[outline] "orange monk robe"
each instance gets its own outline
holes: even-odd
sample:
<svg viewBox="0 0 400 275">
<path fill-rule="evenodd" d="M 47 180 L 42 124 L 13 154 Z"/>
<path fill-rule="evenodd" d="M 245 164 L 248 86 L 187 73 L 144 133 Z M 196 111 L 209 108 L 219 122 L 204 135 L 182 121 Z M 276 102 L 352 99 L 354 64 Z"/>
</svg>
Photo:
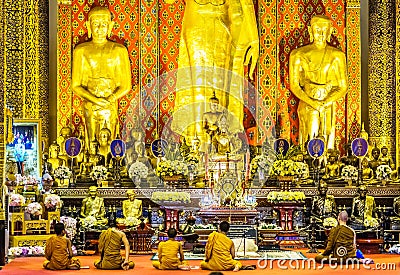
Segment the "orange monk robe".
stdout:
<svg viewBox="0 0 400 275">
<path fill-rule="evenodd" d="M 164 270 L 177 269 L 181 266 L 184 265 L 188 265 L 186 261 L 183 261 L 183 252 L 181 243 L 175 240 L 168 240 L 159 244 L 158 249 L 159 261 L 153 261 L 152 263 L 155 268 Z M 178 257 L 178 252 L 180 255 L 180 257 Z"/>
<path fill-rule="evenodd" d="M 225 234 L 217 232 L 212 232 L 209 236 L 207 241 L 205 254 L 206 260 L 201 262 L 201 268 L 203 269 L 223 271 L 228 270 L 232 270 L 236 267 L 241 268 L 242 264 L 238 261 L 234 260 L 231 253 L 232 249 L 234 252 L 234 245 L 232 241 Z"/>
<path fill-rule="evenodd" d="M 47 240 L 45 250 L 45 255 L 46 259 L 43 264 L 44 268 L 52 270 L 75 269 L 80 269 L 80 262 L 78 258 L 72 257 L 70 259 L 70 252 L 69 250 L 71 246 L 70 240 L 63 236 L 52 236 Z M 72 255 L 72 249 L 71 252 Z"/>
<path fill-rule="evenodd" d="M 101 259 L 94 262 L 95 268 L 101 269 L 105 269 L 109 270 L 114 269 L 121 269 L 121 266 L 125 259 L 121 255 L 121 247 L 123 235 L 119 232 L 114 230 L 113 228 L 109 228 L 101 233 L 99 239 L 99 243 L 98 248 L 101 255 Z M 129 261 L 129 267 L 131 268 L 135 267 L 133 261 Z"/>
</svg>

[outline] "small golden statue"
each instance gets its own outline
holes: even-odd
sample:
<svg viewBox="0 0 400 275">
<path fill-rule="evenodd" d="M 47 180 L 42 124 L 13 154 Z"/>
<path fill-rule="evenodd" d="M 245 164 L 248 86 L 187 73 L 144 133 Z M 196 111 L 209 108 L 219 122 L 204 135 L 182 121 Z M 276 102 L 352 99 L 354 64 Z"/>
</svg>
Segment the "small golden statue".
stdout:
<svg viewBox="0 0 400 275">
<path fill-rule="evenodd" d="M 330 39 L 333 30 L 331 18 L 323 15 L 317 15 L 311 18 L 311 23 L 308 29 L 310 36 L 311 44 L 294 49 L 290 54 L 289 67 L 289 72 L 290 90 L 301 100 L 298 106 L 299 128 L 299 143 L 303 145 L 307 137 L 316 137 L 318 133 L 322 133 L 328 149 L 334 149 L 336 114 L 335 102 L 346 94 L 347 90 L 347 77 L 346 57 L 344 53 L 340 50 L 327 44 Z"/>
<path fill-rule="evenodd" d="M 118 122 L 118 99 L 127 94 L 131 88 L 131 73 L 130 62 L 127 49 L 123 45 L 107 40 L 107 36 L 110 36 L 113 28 L 114 22 L 111 21 L 111 13 L 107 8 L 98 6 L 90 10 L 86 24 L 88 31 L 88 37 L 93 40 L 77 45 L 73 53 L 72 76 L 72 91 L 82 98 L 83 102 L 83 112 L 85 119 L 88 136 L 87 141 L 93 141 L 100 128 L 105 124 L 111 132 L 111 139 L 115 138 Z"/>
<path fill-rule="evenodd" d="M 142 201 L 138 199 L 136 199 L 136 194 L 134 190 L 128 190 L 126 193 L 128 197 L 128 199 L 123 201 L 122 209 L 124 218 L 118 218 L 116 223 L 123 224 L 126 226 L 136 226 L 140 224 L 141 222 L 140 218 L 142 217 Z"/>
<path fill-rule="evenodd" d="M 373 173 L 375 179 L 376 177 L 376 173 L 377 167 L 381 165 L 380 156 L 380 149 L 375 146 L 372 150 L 371 153 L 372 158 L 369 162 L 369 167 L 372 169 Z"/>
<path fill-rule="evenodd" d="M 88 161 L 94 165 L 92 166 L 96 166 L 100 165 L 105 166 L 105 158 L 103 155 L 99 154 L 99 143 L 97 140 L 93 140 L 90 144 L 89 158 Z"/>
<path fill-rule="evenodd" d="M 326 166 L 325 167 L 325 174 L 323 177 L 324 179 L 328 179 L 333 180 L 338 179 L 340 176 L 340 165 L 338 162 L 338 158 L 336 154 L 337 153 L 333 151 L 329 154 L 328 158 L 328 162 Z"/>
<path fill-rule="evenodd" d="M 66 164 L 65 160 L 59 157 L 60 151 L 60 146 L 55 142 L 49 146 L 49 159 L 48 157 L 47 162 L 50 166 L 51 167 L 47 167 L 52 174 L 58 167 L 63 166 Z"/>
<path fill-rule="evenodd" d="M 89 192 L 88 197 L 82 200 L 82 205 L 80 214 L 83 219 L 82 227 L 87 228 L 91 228 L 101 227 L 107 225 L 108 221 L 105 215 L 105 211 L 104 200 L 98 196 L 98 192 L 96 186 L 89 187 Z"/>
</svg>

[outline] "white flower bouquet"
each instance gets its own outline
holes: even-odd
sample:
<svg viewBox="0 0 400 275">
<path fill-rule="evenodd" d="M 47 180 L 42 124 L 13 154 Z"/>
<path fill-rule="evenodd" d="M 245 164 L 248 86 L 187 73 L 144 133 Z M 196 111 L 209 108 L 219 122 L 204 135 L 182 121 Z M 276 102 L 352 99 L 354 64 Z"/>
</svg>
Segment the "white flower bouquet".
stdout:
<svg viewBox="0 0 400 275">
<path fill-rule="evenodd" d="M 90 174 L 91 178 L 95 180 L 103 180 L 107 179 L 107 175 L 108 173 L 107 168 L 101 165 L 97 165 L 99 166 L 94 166 Z"/>
<path fill-rule="evenodd" d="M 272 164 L 273 162 L 273 160 L 264 155 L 258 155 L 251 160 L 250 167 L 251 175 L 255 175 L 257 173 L 261 173 L 264 175 L 268 175 Z"/>
<path fill-rule="evenodd" d="M 351 165 L 347 165 L 342 168 L 341 176 L 342 176 L 344 180 L 357 180 L 358 178 L 358 172 L 357 168 Z"/>
<path fill-rule="evenodd" d="M 25 204 L 25 199 L 22 195 L 18 194 L 11 194 L 9 198 L 9 206 L 21 206 Z"/>
<path fill-rule="evenodd" d="M 82 223 L 82 227 L 85 228 L 89 228 L 95 225 L 97 221 L 97 219 L 93 216 L 87 216 L 87 217 L 83 219 Z"/>
<path fill-rule="evenodd" d="M 301 201 L 305 201 L 306 198 L 304 192 L 296 191 L 297 192 L 287 191 L 272 191 L 268 193 L 267 197 L 267 201 L 270 202 L 280 202 Z"/>
<path fill-rule="evenodd" d="M 138 177 L 143 178 L 147 178 L 148 174 L 148 167 L 144 164 L 141 162 L 137 161 L 131 165 L 129 169 L 129 176 L 132 178 Z"/>
<path fill-rule="evenodd" d="M 291 160 L 276 160 L 273 164 L 271 169 L 270 172 L 270 176 L 292 176 L 296 175 L 297 172 L 295 162 Z"/>
<path fill-rule="evenodd" d="M 190 193 L 184 192 L 153 192 L 151 199 L 152 201 L 159 202 L 175 202 L 190 203 L 191 201 L 190 197 Z"/>
<path fill-rule="evenodd" d="M 8 254 L 10 257 L 27 256 L 43 256 L 45 251 L 45 248 L 41 246 L 31 246 L 27 247 L 10 247 L 8 250 Z"/>
<path fill-rule="evenodd" d="M 392 172 L 392 170 L 390 166 L 388 165 L 379 165 L 377 168 L 376 172 L 376 176 L 378 180 L 387 180 L 389 179 Z"/>
<path fill-rule="evenodd" d="M 326 227 L 335 227 L 339 224 L 338 223 L 337 219 L 336 219 L 332 217 L 327 217 L 329 218 L 325 218 L 323 221 L 323 226 Z"/>
<path fill-rule="evenodd" d="M 72 172 L 71 171 L 68 167 L 64 166 L 60 166 L 54 170 L 54 177 L 58 179 L 68 179 L 72 176 Z"/>
<path fill-rule="evenodd" d="M 188 165 L 186 162 L 179 160 L 163 160 L 158 163 L 156 170 L 156 174 L 161 177 L 165 176 L 182 175 L 188 175 Z"/>
<path fill-rule="evenodd" d="M 26 208 L 25 207 L 25 212 L 31 214 L 29 215 L 38 216 L 42 215 L 42 207 L 39 203 L 35 202 L 31 202 L 33 203 L 28 204 Z"/>
<path fill-rule="evenodd" d="M 63 216 L 60 217 L 60 222 L 64 224 L 67 237 L 72 240 L 76 234 L 77 230 L 76 226 L 77 224 L 77 220 L 71 217 Z"/>
<path fill-rule="evenodd" d="M 61 208 L 62 203 L 61 199 L 58 195 L 54 194 L 49 194 L 45 196 L 44 204 L 46 208 Z"/>
</svg>

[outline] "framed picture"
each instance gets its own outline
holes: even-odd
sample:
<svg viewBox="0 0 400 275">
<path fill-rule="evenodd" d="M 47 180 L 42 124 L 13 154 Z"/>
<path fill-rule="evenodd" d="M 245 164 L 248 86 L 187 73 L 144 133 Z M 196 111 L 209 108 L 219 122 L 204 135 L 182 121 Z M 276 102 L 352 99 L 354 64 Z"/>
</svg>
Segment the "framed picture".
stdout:
<svg viewBox="0 0 400 275">
<path fill-rule="evenodd" d="M 41 136 L 40 134 L 41 124 L 40 120 L 32 119 L 14 119 L 12 127 L 13 139 L 6 144 L 6 159 L 7 173 L 11 173 L 12 169 L 14 174 L 20 174 L 26 176 L 30 175 L 40 179 L 41 175 Z"/>
</svg>

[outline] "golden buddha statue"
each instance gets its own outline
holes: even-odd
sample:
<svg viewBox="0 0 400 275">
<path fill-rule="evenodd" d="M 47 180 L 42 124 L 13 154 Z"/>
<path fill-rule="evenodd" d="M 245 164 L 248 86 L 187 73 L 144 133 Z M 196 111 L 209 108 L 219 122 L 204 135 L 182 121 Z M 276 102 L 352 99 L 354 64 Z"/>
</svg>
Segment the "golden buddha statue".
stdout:
<svg viewBox="0 0 400 275">
<path fill-rule="evenodd" d="M 84 219 L 82 225 L 84 228 L 104 226 L 108 224 L 108 220 L 105 216 L 105 211 L 104 200 L 98 196 L 97 187 L 92 185 L 89 189 L 89 193 L 88 197 L 84 198 L 82 202 L 81 212 L 80 213 L 82 218 Z"/>
<path fill-rule="evenodd" d="M 369 166 L 368 160 L 365 158 L 364 158 L 361 165 L 362 165 L 362 178 L 364 182 L 368 182 L 374 178 L 374 173 L 372 169 Z"/>
<path fill-rule="evenodd" d="M 205 132 L 206 132 L 208 136 L 207 141 L 209 148 L 206 148 L 206 150 L 210 151 L 211 144 L 215 136 L 218 132 L 219 128 L 218 126 L 218 122 L 219 122 L 223 113 L 218 109 L 219 107 L 219 101 L 214 92 L 214 96 L 210 98 L 210 111 L 204 113 L 203 116 L 202 123 L 203 121 L 203 128 Z M 196 137 L 198 139 L 197 134 Z"/>
<path fill-rule="evenodd" d="M 56 169 L 61 166 L 64 166 L 65 164 L 65 160 L 59 157 L 60 151 L 60 146 L 55 142 L 49 146 L 49 158 L 47 159 L 47 163 L 51 166 L 47 168 L 49 169 L 49 171 L 53 173 L 55 169 Z"/>
<path fill-rule="evenodd" d="M 77 45 L 73 53 L 72 78 L 72 90 L 83 99 L 83 112 L 85 119 L 88 136 L 86 140 L 90 141 L 94 140 L 101 127 L 105 124 L 111 132 L 111 139 L 115 138 L 118 121 L 118 99 L 127 94 L 131 88 L 131 73 L 130 62 L 127 50 L 123 45 L 107 40 L 107 36 L 110 36 L 114 24 L 111 20 L 111 13 L 107 8 L 98 6 L 90 10 L 86 24 L 88 31 L 88 37 L 93 39 Z"/>
<path fill-rule="evenodd" d="M 229 2 L 219 1 L 202 1 L 190 0 L 185 2 L 185 9 L 180 40 L 175 104 L 171 128 L 174 132 L 187 137 L 189 144 L 196 134 L 202 140 L 205 135 L 201 123 L 203 115 L 206 111 L 207 99 L 211 97 L 215 90 L 223 108 L 236 118 L 235 124 L 231 124 L 230 130 L 232 134 L 243 130 L 243 98 L 244 66 L 250 64 L 249 75 L 252 80 L 259 52 L 259 43 L 257 25 L 253 2 L 249 0 L 233 0 Z M 166 0 L 167 3 L 171 3 L 175 0 Z"/>
<path fill-rule="evenodd" d="M 369 161 L 369 167 L 372 169 L 373 173 L 375 179 L 376 177 L 376 171 L 378 166 L 381 165 L 380 156 L 380 149 L 375 146 L 372 150 L 371 153 L 371 157 L 372 157 Z"/>
<path fill-rule="evenodd" d="M 90 154 L 88 150 L 86 150 L 84 154 L 84 160 L 80 165 L 78 177 L 79 178 L 83 180 L 90 179 L 90 172 L 91 172 L 94 165 L 92 162 L 89 162 L 89 158 Z"/>
<path fill-rule="evenodd" d="M 320 183 L 318 187 L 318 194 L 314 196 L 313 195 L 312 201 L 311 214 L 316 220 L 318 222 L 322 223 L 325 218 L 332 217 L 334 218 L 337 214 L 337 209 L 334 196 L 333 195 L 329 195 L 327 194 L 328 188 L 327 184 L 323 181 L 320 181 Z"/>
<path fill-rule="evenodd" d="M 289 69 L 289 74 L 290 88 L 293 93 L 300 101 L 298 106 L 299 128 L 299 143 L 303 145 L 308 136 L 315 137 L 321 131 L 327 144 L 328 149 L 334 149 L 336 115 L 335 102 L 346 94 L 348 85 L 347 81 L 346 56 L 342 51 L 327 44 L 330 39 L 333 29 L 331 19 L 323 15 L 316 15 L 311 20 L 311 25 L 308 29 L 310 37 L 311 44 L 294 49 L 290 54 Z"/>
<path fill-rule="evenodd" d="M 90 144 L 89 153 L 89 157 L 88 161 L 94 165 L 92 166 L 96 166 L 100 165 L 105 166 L 105 158 L 103 155 L 99 154 L 99 143 L 97 140 L 93 140 Z"/>
<path fill-rule="evenodd" d="M 63 159 L 64 159 L 65 163 L 67 164 L 69 160 L 69 158 L 66 152 L 65 145 L 66 140 L 72 136 L 72 130 L 69 126 L 65 126 L 60 130 L 60 134 L 58 138 L 57 139 L 57 144 L 58 144 L 60 149 L 59 153 L 59 157 Z"/>
<path fill-rule="evenodd" d="M 337 157 L 335 152 L 332 151 L 329 155 L 328 158 L 328 162 L 325 167 L 325 175 L 322 177 L 325 179 L 338 179 L 340 176 L 340 166 L 337 161 Z"/>
<path fill-rule="evenodd" d="M 126 193 L 128 197 L 128 199 L 123 201 L 122 209 L 124 218 L 121 218 L 117 219 L 117 223 L 123 224 L 127 226 L 136 226 L 140 224 L 141 223 L 140 219 L 142 216 L 142 201 L 138 199 L 136 199 L 136 194 L 134 190 L 128 190 Z"/>
<path fill-rule="evenodd" d="M 99 154 L 102 155 L 106 159 L 109 157 L 111 140 L 111 131 L 107 128 L 102 128 L 100 131 L 98 137 L 99 135 L 98 143 L 99 141 Z"/>
<path fill-rule="evenodd" d="M 379 161 L 380 159 L 380 165 L 388 165 L 393 171 L 395 168 L 395 164 L 393 160 L 389 154 L 388 156 L 388 148 L 387 146 L 383 146 L 381 149 L 381 155 Z"/>
</svg>

